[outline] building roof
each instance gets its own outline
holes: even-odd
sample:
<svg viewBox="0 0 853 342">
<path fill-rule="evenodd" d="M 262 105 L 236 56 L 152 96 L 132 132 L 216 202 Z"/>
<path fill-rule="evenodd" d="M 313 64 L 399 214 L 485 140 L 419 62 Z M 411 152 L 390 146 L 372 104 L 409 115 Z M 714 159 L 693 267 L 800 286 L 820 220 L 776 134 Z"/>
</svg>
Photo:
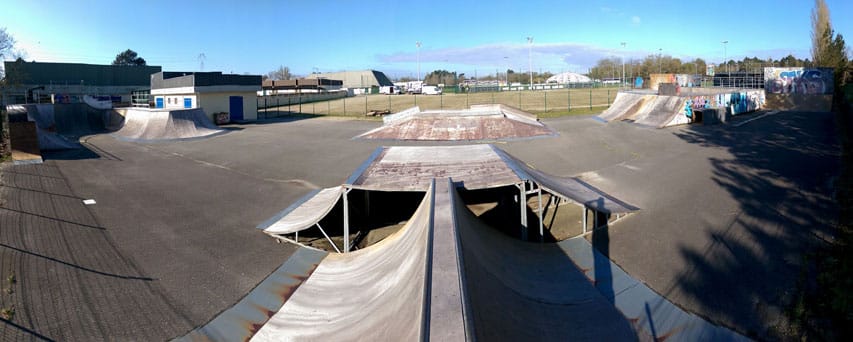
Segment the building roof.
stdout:
<svg viewBox="0 0 853 342">
<path fill-rule="evenodd" d="M 162 66 L 134 66 L 104 65 L 73 63 L 55 63 L 12 61 L 5 61 L 4 65 L 7 78 L 19 84 L 34 85 L 59 85 L 63 84 L 93 86 L 133 86 L 148 87 L 150 83 L 150 74 L 161 72 Z"/>
<path fill-rule="evenodd" d="M 220 72 L 159 72 L 154 74 L 150 75 L 150 84 L 152 89 L 159 89 L 189 87 L 220 86 L 257 86 L 259 91 L 262 81 L 261 75 L 247 75 L 223 74 Z"/>
<path fill-rule="evenodd" d="M 328 73 L 312 74 L 306 76 L 306 78 L 324 78 L 343 81 L 343 88 L 360 88 L 378 86 L 393 86 L 393 84 L 389 78 L 382 72 L 374 70 L 359 70 L 357 71 L 345 71 Z"/>
</svg>

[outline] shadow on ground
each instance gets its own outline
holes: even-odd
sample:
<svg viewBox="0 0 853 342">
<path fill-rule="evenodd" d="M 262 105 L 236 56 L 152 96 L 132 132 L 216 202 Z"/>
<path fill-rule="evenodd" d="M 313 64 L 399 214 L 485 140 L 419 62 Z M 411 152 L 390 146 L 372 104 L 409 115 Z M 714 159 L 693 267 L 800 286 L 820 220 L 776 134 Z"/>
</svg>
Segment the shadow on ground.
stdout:
<svg viewBox="0 0 853 342">
<path fill-rule="evenodd" d="M 733 158 L 709 158 L 714 182 L 738 202 L 738 211 L 726 226 L 720 227 L 707 226 L 702 228 L 711 242 L 699 249 L 681 244 L 679 249 L 688 266 L 674 284 L 697 306 L 697 312 L 715 322 L 729 326 L 753 338 L 762 339 L 784 338 L 790 332 L 784 314 L 794 297 L 798 276 L 803 268 L 805 254 L 824 244 L 831 235 L 832 226 L 837 218 L 837 206 L 832 196 L 832 182 L 839 169 L 840 146 L 831 113 L 782 113 L 738 127 L 728 126 L 695 126 L 673 133 L 689 143 L 726 150 Z M 695 207 L 701 211 L 701 203 Z"/>
</svg>

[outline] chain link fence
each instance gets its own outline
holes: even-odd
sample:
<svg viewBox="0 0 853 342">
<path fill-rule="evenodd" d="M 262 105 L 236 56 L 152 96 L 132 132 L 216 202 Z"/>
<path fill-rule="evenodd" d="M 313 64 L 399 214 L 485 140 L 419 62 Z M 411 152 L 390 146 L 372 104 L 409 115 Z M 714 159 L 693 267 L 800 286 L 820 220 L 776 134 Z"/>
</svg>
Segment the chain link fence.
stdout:
<svg viewBox="0 0 853 342">
<path fill-rule="evenodd" d="M 488 104 L 501 104 L 515 107 L 528 112 L 537 113 L 566 111 L 581 108 L 591 110 L 598 108 L 603 110 L 611 104 L 619 89 L 614 86 L 604 88 L 569 88 L 546 90 L 525 90 L 489 92 L 444 93 L 440 95 L 423 95 L 419 94 L 407 95 L 361 95 L 334 100 L 305 103 L 292 103 L 258 109 L 260 118 L 270 118 L 299 113 L 303 114 L 349 116 L 362 116 L 372 113 L 394 113 L 417 106 L 422 110 L 443 110 L 466 109 L 473 105 Z"/>
</svg>

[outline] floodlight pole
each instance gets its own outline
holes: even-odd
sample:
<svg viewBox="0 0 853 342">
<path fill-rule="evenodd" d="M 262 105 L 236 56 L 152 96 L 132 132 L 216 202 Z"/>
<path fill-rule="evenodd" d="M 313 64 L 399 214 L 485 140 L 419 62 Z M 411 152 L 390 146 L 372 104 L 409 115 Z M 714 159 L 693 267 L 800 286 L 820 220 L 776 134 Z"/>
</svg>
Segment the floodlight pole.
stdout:
<svg viewBox="0 0 853 342">
<path fill-rule="evenodd" d="M 530 90 L 533 90 L 532 68 L 532 52 L 533 38 L 534 37 L 531 36 L 527 37 L 528 45 L 528 51 L 529 71 L 529 76 Z"/>
<path fill-rule="evenodd" d="M 662 48 L 659 48 L 659 74 L 663 73 L 662 72 Z"/>
<path fill-rule="evenodd" d="M 509 90 L 508 73 L 509 69 L 508 64 L 508 57 L 506 56 L 503 57 L 506 67 L 505 72 L 506 85 Z"/>
<path fill-rule="evenodd" d="M 422 45 L 423 44 L 419 41 L 416 42 L 417 50 L 417 65 L 418 81 L 421 81 L 420 59 L 420 48 Z"/>
<path fill-rule="evenodd" d="M 729 69 L 728 70 L 727 56 L 727 44 L 729 41 L 727 40 L 725 40 L 721 42 L 723 44 L 724 48 L 724 61 L 723 61 L 726 65 L 726 72 L 728 75 Z"/>
<path fill-rule="evenodd" d="M 625 68 L 624 53 L 624 49 L 626 46 L 626 42 L 621 42 L 621 45 L 623 49 L 622 62 L 622 77 L 620 85 L 620 89 L 625 83 Z"/>
</svg>

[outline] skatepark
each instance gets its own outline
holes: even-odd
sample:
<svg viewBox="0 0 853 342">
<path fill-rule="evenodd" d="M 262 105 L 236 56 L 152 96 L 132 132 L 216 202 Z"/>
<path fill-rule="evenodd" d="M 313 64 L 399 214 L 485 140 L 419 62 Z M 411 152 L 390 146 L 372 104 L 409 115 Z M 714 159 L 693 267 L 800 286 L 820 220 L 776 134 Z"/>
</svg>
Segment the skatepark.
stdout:
<svg viewBox="0 0 853 342">
<path fill-rule="evenodd" d="M 540 120 L 502 118 L 547 132 L 536 139 L 448 134 L 364 138 L 365 132 L 379 132 L 388 125 L 427 119 L 416 115 L 383 123 L 330 118 L 266 121 L 216 128 L 191 113 L 150 114 L 140 121 L 131 112 L 78 130 L 66 129 L 61 118 L 37 127 L 75 143 L 72 149 L 42 150 L 43 164 L 4 165 L 0 222 L 18 230 L 0 232 L 2 261 L 17 270 L 16 319 L 0 329 L 2 339 L 248 339 L 265 340 L 338 338 L 351 339 L 520 340 L 766 339 L 781 319 L 786 292 L 796 280 L 800 252 L 817 243 L 830 227 L 835 209 L 830 187 L 840 148 L 832 133 L 832 114 L 789 111 L 766 116 L 761 113 L 733 116 L 728 125 L 658 125 L 673 122 L 677 114 L 657 117 L 641 108 L 649 102 L 674 110 L 685 106 L 684 99 L 668 100 L 620 93 L 611 108 L 600 115 Z M 355 239 L 366 217 L 377 217 L 389 229 L 369 244 L 351 245 L 348 229 Z M 302 244 L 320 225 L 332 234 L 325 248 Z M 547 242 L 545 230 L 573 224 L 574 237 Z M 502 219 L 487 220 L 491 206 L 512 212 L 504 228 L 494 227 Z M 546 224 L 547 211 L 567 212 L 573 207 L 577 214 L 551 214 L 557 223 Z M 47 115 L 39 108 L 24 110 L 35 121 Z M 791 160 L 815 166 L 806 170 L 790 166 Z M 471 198 L 497 196 L 474 204 Z"/>
</svg>

